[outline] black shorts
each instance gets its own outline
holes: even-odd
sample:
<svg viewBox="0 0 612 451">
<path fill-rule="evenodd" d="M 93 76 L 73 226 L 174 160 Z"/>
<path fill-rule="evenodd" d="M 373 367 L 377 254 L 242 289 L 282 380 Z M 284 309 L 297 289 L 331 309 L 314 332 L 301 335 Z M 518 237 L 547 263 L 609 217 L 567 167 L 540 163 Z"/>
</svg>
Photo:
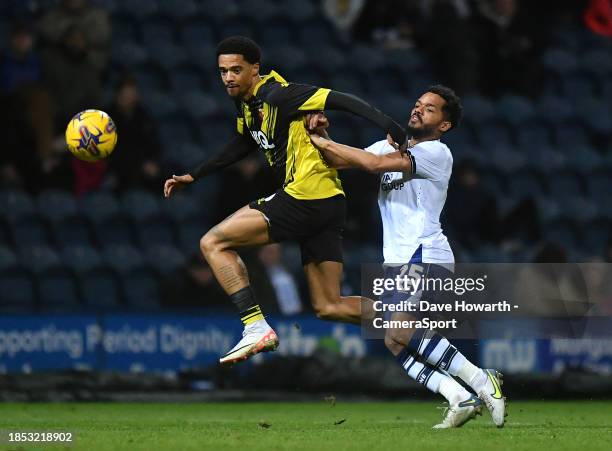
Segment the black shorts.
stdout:
<svg viewBox="0 0 612 451">
<path fill-rule="evenodd" d="M 313 262 L 332 261 L 343 262 L 342 249 L 343 230 L 345 222 L 346 204 L 344 195 L 337 195 L 326 199 L 306 200 L 295 199 L 281 189 L 269 197 L 260 199 L 249 204 L 250 208 L 257 209 L 267 217 L 270 239 L 275 242 L 290 241 L 297 241 L 300 245 L 303 265 Z"/>
</svg>

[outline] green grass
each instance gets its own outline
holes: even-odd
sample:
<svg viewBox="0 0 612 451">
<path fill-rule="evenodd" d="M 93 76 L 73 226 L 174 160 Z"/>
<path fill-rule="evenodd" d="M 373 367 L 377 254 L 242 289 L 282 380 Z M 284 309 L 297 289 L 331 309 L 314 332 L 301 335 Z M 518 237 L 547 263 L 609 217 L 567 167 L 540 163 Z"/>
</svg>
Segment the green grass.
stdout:
<svg viewBox="0 0 612 451">
<path fill-rule="evenodd" d="M 430 430 L 441 417 L 433 402 L 379 402 L 345 403 L 340 399 L 334 407 L 322 401 L 309 403 L 217 403 L 181 404 L 105 403 L 71 404 L 15 403 L 0 404 L 0 430 L 22 431 L 69 430 L 75 434 L 75 441 L 71 448 L 58 445 L 33 446 L 26 444 L 0 445 L 0 449 L 66 449 L 96 451 L 101 450 L 223 450 L 227 449 L 246 450 L 396 450 L 522 450 L 609 450 L 612 442 L 612 402 L 515 402 L 510 404 L 506 426 L 502 429 L 495 428 L 487 412 L 461 429 L 447 430 Z M 268 428 L 258 425 L 262 421 L 268 424 Z M 345 419 L 342 424 L 333 424 Z"/>
</svg>

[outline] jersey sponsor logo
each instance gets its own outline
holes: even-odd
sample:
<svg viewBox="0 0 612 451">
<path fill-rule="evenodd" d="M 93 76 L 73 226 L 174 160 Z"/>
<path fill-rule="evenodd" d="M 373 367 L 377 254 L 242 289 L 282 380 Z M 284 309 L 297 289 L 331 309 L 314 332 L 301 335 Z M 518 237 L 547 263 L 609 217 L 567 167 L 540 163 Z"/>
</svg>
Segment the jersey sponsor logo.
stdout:
<svg viewBox="0 0 612 451">
<path fill-rule="evenodd" d="M 396 180 L 392 180 L 392 176 L 388 174 L 384 174 L 382 178 L 381 185 L 381 190 L 385 192 L 387 191 L 396 190 L 401 190 L 404 186 L 404 182 Z"/>
<path fill-rule="evenodd" d="M 275 147 L 274 143 L 270 143 L 266 135 L 261 131 L 251 131 L 251 134 L 253 138 L 257 143 L 260 147 L 266 150 L 275 148 Z"/>
</svg>

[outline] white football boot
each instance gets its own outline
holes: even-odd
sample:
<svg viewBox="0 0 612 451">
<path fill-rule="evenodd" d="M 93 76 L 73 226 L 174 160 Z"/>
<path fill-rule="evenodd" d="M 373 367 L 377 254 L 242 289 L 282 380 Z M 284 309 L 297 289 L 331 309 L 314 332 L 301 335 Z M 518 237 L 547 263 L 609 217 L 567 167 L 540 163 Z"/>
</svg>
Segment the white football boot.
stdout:
<svg viewBox="0 0 612 451">
<path fill-rule="evenodd" d="M 502 395 L 501 386 L 503 383 L 502 374 L 493 369 L 483 369 L 487 379 L 478 392 L 478 397 L 483 401 L 490 413 L 494 423 L 499 428 L 504 427 L 505 417 L 507 416 L 506 409 L 506 398 Z"/>
<path fill-rule="evenodd" d="M 470 420 L 476 417 L 476 415 L 481 415 L 483 403 L 479 398 L 474 395 L 470 395 L 467 399 L 452 405 L 444 409 L 444 417 L 442 422 L 434 426 L 433 429 L 457 428 L 462 426 Z"/>
<path fill-rule="evenodd" d="M 233 364 L 247 359 L 259 353 L 273 351 L 278 347 L 279 343 L 277 335 L 273 329 L 269 326 L 265 320 L 261 320 L 245 326 L 242 339 L 228 352 L 218 361 L 222 364 Z"/>
</svg>

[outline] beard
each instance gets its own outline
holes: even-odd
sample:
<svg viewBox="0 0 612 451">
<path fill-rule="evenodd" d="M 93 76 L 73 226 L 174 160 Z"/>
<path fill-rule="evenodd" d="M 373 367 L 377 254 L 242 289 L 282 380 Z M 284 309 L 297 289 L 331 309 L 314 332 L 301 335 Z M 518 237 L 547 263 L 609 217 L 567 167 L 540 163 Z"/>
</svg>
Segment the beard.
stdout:
<svg viewBox="0 0 612 451">
<path fill-rule="evenodd" d="M 423 125 L 417 128 L 408 125 L 407 130 L 410 136 L 414 138 L 419 139 L 430 136 L 435 133 L 435 126 L 429 125 Z"/>
</svg>

